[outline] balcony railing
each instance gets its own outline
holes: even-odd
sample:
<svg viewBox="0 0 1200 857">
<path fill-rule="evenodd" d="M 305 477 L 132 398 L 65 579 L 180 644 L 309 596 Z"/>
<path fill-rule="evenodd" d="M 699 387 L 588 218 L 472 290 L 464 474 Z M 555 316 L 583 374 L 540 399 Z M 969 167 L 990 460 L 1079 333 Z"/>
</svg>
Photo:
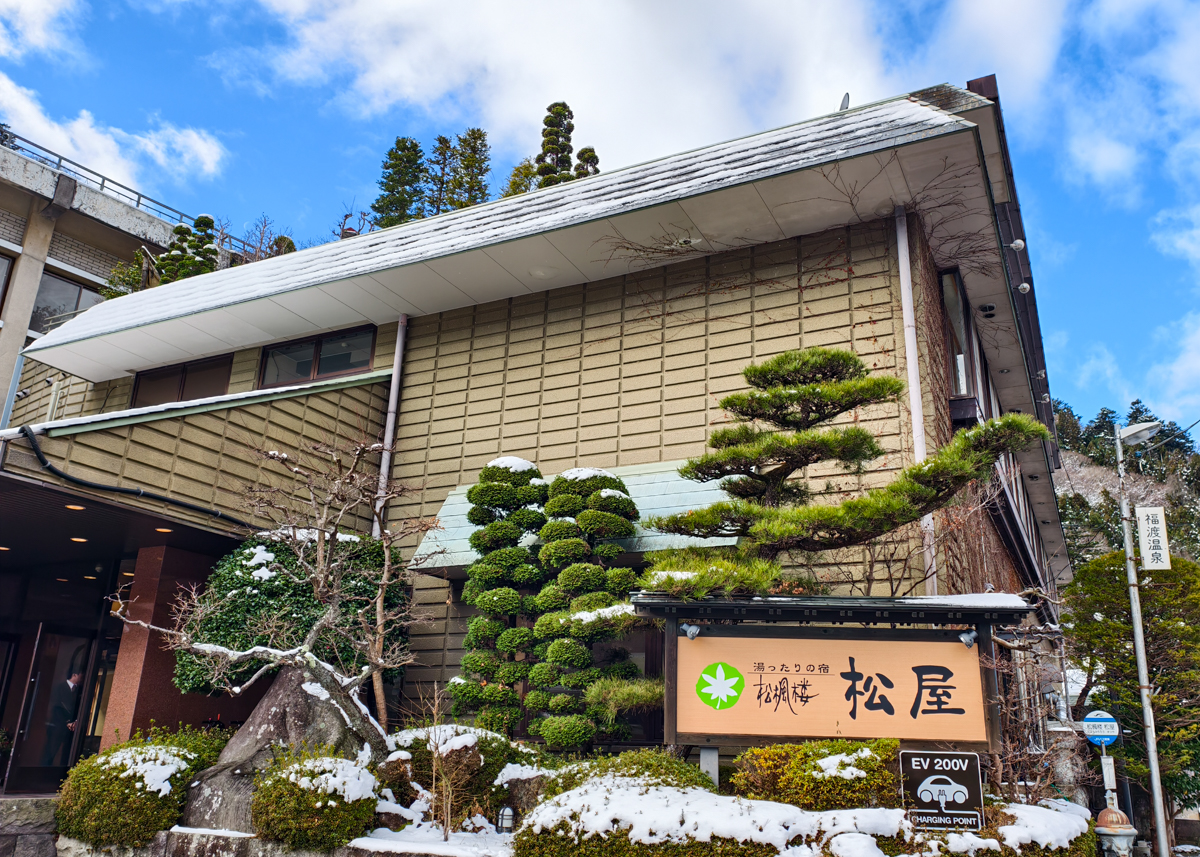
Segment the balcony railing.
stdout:
<svg viewBox="0 0 1200 857">
<path fill-rule="evenodd" d="M 184 223 L 193 227 L 195 218 L 93 170 L 71 159 L 47 149 L 34 142 L 14 133 L 10 133 L 8 147 L 28 158 L 75 179 L 96 190 L 116 198 L 129 205 L 170 223 Z M 216 243 L 219 249 L 245 256 L 251 248 L 246 242 L 222 231 L 217 236 Z"/>
</svg>

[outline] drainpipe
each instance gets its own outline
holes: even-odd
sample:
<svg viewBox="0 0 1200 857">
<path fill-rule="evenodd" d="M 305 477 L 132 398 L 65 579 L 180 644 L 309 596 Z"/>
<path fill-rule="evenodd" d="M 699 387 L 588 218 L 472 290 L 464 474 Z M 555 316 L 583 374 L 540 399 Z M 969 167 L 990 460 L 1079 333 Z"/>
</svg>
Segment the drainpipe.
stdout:
<svg viewBox="0 0 1200 857">
<path fill-rule="evenodd" d="M 23 368 L 25 357 L 23 353 L 19 353 L 16 359 L 13 373 L 4 403 L 2 414 L 0 414 L 0 429 L 8 428 L 11 418 Z"/>
<path fill-rule="evenodd" d="M 919 358 L 907 223 L 907 214 L 903 205 L 896 205 L 895 215 L 900 280 L 908 389 L 915 462 L 919 464 L 927 458 L 927 452 L 922 395 L 919 368 Z M 938 591 L 933 517 L 930 513 L 921 518 L 920 525 L 923 554 L 925 595 L 937 595 Z"/>
<path fill-rule="evenodd" d="M 372 525 L 372 536 L 378 539 L 381 535 L 380 522 L 392 468 L 392 447 L 394 442 L 400 390 L 404 348 L 406 342 L 407 314 L 401 314 L 398 325 L 389 394 L 388 407 L 385 425 L 374 518 Z"/>
</svg>

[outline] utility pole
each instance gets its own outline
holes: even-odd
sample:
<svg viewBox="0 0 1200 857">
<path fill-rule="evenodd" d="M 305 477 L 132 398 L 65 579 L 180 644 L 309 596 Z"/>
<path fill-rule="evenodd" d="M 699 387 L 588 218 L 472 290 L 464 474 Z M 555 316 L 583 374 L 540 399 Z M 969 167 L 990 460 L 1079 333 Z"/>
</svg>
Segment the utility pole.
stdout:
<svg viewBox="0 0 1200 857">
<path fill-rule="evenodd" d="M 1140 603 L 1138 576 L 1133 552 L 1132 517 L 1125 485 L 1123 441 L 1133 444 L 1142 443 L 1155 435 L 1162 426 L 1158 421 L 1119 428 L 1114 426 L 1114 433 L 1119 481 L 1119 500 L 1123 534 L 1126 570 L 1131 610 L 1131 620 L 1146 743 L 1157 845 L 1158 857 L 1171 857 L 1157 749 L 1156 736 Z"/>
</svg>

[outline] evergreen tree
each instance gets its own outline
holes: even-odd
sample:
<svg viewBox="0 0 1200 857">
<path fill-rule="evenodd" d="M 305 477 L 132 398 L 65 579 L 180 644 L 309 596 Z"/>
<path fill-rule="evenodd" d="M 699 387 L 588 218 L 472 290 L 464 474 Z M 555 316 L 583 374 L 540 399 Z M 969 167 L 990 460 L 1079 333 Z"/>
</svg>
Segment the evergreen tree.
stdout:
<svg viewBox="0 0 1200 857">
<path fill-rule="evenodd" d="M 544 127 L 541 153 L 535 158 L 537 172 L 540 177 L 539 187 L 546 187 L 574 179 L 571 156 L 573 152 L 571 136 L 574 129 L 573 114 L 566 102 L 555 102 L 548 106 L 546 116 L 543 121 Z"/>
<path fill-rule="evenodd" d="M 469 128 L 462 134 L 457 136 L 455 148 L 454 166 L 449 183 L 448 194 L 449 206 L 456 209 L 463 208 L 487 201 L 490 195 L 488 176 L 490 172 L 490 147 L 485 130 L 478 128 Z"/>
<path fill-rule="evenodd" d="M 435 137 L 435 145 L 427 160 L 426 167 L 427 185 L 426 198 L 426 215 L 436 215 L 453 209 L 451 198 L 453 180 L 458 170 L 459 153 L 452 140 L 443 134 Z"/>
<path fill-rule="evenodd" d="M 584 147 L 577 153 L 577 162 L 575 166 L 575 178 L 584 178 L 595 175 L 599 173 L 599 159 L 593 147 Z"/>
<path fill-rule="evenodd" d="M 667 551 L 653 557 L 655 568 L 645 580 L 651 586 L 662 581 L 660 571 L 694 571 L 686 586 L 761 591 L 777 585 L 781 572 L 775 561 L 782 555 L 819 551 L 862 544 L 917 520 L 949 502 L 968 483 L 988 476 L 999 457 L 1050 435 L 1043 426 L 1025 414 L 1009 414 L 956 434 L 950 442 L 921 463 L 905 469 L 893 483 L 837 505 L 811 504 L 808 484 L 793 477 L 806 467 L 830 460 L 853 472 L 884 452 L 873 436 L 863 428 L 820 428 L 822 424 L 859 407 L 895 400 L 904 388 L 899 378 L 871 375 L 857 355 L 839 350 L 813 348 L 785 353 L 742 371 L 752 390 L 728 395 L 719 403 L 738 423 L 713 432 L 708 444 L 714 451 L 689 461 L 679 471 L 686 478 L 701 482 L 720 478 L 722 488 L 734 498 L 706 508 L 650 520 L 649 525 L 666 532 L 699 537 L 740 536 L 736 551 Z M 814 591 L 816 582 L 802 579 L 792 584 L 793 590 Z"/>
<path fill-rule="evenodd" d="M 502 193 L 502 197 L 508 197 L 528 192 L 538 186 L 538 178 L 537 167 L 532 158 L 525 158 L 515 165 L 511 173 L 507 184 Z"/>
<path fill-rule="evenodd" d="M 423 217 L 427 177 L 423 150 L 419 142 L 410 137 L 398 137 L 383 162 L 383 174 L 378 183 L 381 193 L 370 207 L 375 215 L 374 224 L 381 228 L 395 225 Z"/>
<path fill-rule="evenodd" d="M 194 229 L 182 222 L 174 228 L 172 240 L 164 252 L 156 258 L 156 266 L 160 274 L 160 283 L 164 284 L 217 270 L 218 254 L 214 232 L 215 221 L 208 215 L 199 215 L 194 222 Z"/>
</svg>

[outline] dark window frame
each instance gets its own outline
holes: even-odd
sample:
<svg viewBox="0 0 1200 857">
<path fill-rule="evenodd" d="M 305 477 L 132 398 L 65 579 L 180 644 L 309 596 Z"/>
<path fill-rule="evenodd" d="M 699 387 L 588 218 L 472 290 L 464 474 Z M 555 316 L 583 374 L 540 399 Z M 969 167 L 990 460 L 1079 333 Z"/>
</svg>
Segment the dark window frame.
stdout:
<svg viewBox="0 0 1200 857">
<path fill-rule="evenodd" d="M 9 261 L 8 267 L 4 275 L 0 280 L 0 314 L 2 314 L 8 294 L 8 287 L 11 277 L 12 271 L 15 266 L 17 259 L 7 253 L 0 252 L 0 256 Z"/>
<path fill-rule="evenodd" d="M 226 354 L 192 360 L 141 371 L 136 374 L 130 400 L 130 407 L 155 407 L 159 405 L 140 406 L 136 404 L 143 375 L 174 369 L 181 369 L 177 393 L 173 402 L 183 402 L 183 391 L 186 384 L 188 367 L 209 363 L 214 363 L 220 360 L 228 360 L 230 367 L 230 376 L 226 380 L 225 389 L 223 393 L 217 395 L 228 395 L 229 384 L 232 379 L 233 352 Z"/>
<path fill-rule="evenodd" d="M 258 379 L 258 389 L 269 389 L 358 374 L 373 371 L 378 329 L 373 323 L 345 329 L 274 343 L 263 347 L 260 353 Z M 361 333 L 366 331 L 371 331 L 370 356 L 366 368 L 355 368 L 323 374 L 319 372 L 320 358 L 320 346 L 323 340 L 349 336 Z M 271 383 L 265 383 L 268 352 L 275 349 L 304 344 L 310 342 L 314 344 L 312 367 L 308 379 L 296 379 Z"/>
<path fill-rule="evenodd" d="M 953 332 L 951 325 L 950 310 L 945 301 L 943 284 L 945 276 L 953 276 L 961 308 L 963 329 L 965 341 L 961 343 L 966 361 L 966 370 L 968 391 L 964 393 L 953 392 L 949 394 L 949 399 L 961 399 L 974 398 L 979 400 L 981 396 L 981 386 L 975 358 L 983 354 L 977 354 L 976 338 L 970 306 L 959 268 L 951 268 L 937 271 L 938 292 L 943 314 L 943 338 L 945 353 L 945 366 L 952 389 L 957 369 L 954 363 L 954 357 L 950 345 Z"/>
<path fill-rule="evenodd" d="M 39 282 L 38 292 L 35 292 L 35 302 L 32 312 L 37 313 L 37 295 L 40 291 L 44 277 L 49 276 L 78 288 L 79 292 L 76 297 L 73 309 L 63 315 L 74 315 L 80 312 L 79 307 L 85 292 L 100 296 L 101 300 L 87 308 L 94 306 L 106 300 L 100 291 L 101 285 L 79 278 L 75 275 L 64 271 L 55 266 L 53 262 L 45 262 Z M 33 330 L 32 324 L 33 319 L 31 314 L 29 330 Z M 34 331 L 43 335 L 51 331 Z M 61 315 L 50 317 L 58 319 Z M 60 325 L 56 325 L 49 330 L 54 329 Z M 12 266 L 9 273 L 11 278 Z M 5 288 L 5 297 L 8 292 Z"/>
</svg>

